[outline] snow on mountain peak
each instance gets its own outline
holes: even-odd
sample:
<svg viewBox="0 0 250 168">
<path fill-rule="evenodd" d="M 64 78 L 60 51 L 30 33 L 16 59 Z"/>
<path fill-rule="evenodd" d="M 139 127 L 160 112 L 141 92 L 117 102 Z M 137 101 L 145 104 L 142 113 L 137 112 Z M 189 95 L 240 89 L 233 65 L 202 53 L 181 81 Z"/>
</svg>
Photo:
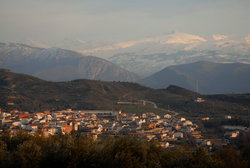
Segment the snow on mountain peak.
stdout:
<svg viewBox="0 0 250 168">
<path fill-rule="evenodd" d="M 150 37 L 137 40 L 133 40 L 122 42 L 115 43 L 111 45 L 107 45 L 102 47 L 94 48 L 90 49 L 80 50 L 81 53 L 93 53 L 103 51 L 111 51 L 115 50 L 131 48 L 137 46 L 139 46 L 145 44 L 154 44 L 159 45 L 159 46 L 168 44 L 173 45 L 178 44 L 183 45 L 191 45 L 192 47 L 188 46 L 188 48 L 192 48 L 195 46 L 196 46 L 201 43 L 208 41 L 202 37 L 190 34 L 189 34 L 177 32 L 175 33 L 169 34 L 162 36 Z"/>
<path fill-rule="evenodd" d="M 250 45 L 250 35 L 249 35 L 245 37 L 245 40 L 248 45 Z"/>
<path fill-rule="evenodd" d="M 240 44 L 240 42 L 232 40 L 227 40 L 225 41 L 220 41 L 216 42 L 216 46 L 219 47 L 229 47 Z"/>
<path fill-rule="evenodd" d="M 206 42 L 207 40 L 199 36 L 190 34 L 182 33 L 177 32 L 179 33 L 174 33 L 167 36 L 166 40 L 162 41 L 161 40 L 161 44 L 190 44 L 195 43 Z"/>
<path fill-rule="evenodd" d="M 116 44 L 115 43 L 116 48 L 127 48 L 142 44 L 149 43 L 155 43 L 159 42 L 162 37 L 148 37 L 150 38 L 146 38 L 139 40 L 133 40 L 125 42 L 120 42 Z"/>
<path fill-rule="evenodd" d="M 2 45 L 0 47 L 1 51 L 0 49 L 0 54 L 4 54 L 8 55 L 9 54 L 13 54 L 17 56 L 27 56 L 29 55 L 40 48 L 35 47 L 31 47 L 31 46 L 19 43 L 2 43 Z"/>
<path fill-rule="evenodd" d="M 224 40 L 228 38 L 229 37 L 225 35 L 215 34 L 217 35 L 212 35 L 213 40 L 217 41 Z"/>
<path fill-rule="evenodd" d="M 81 54 L 80 55 L 76 52 L 75 51 L 67 50 L 56 47 L 50 47 L 52 48 L 47 48 L 39 50 L 32 54 L 33 58 L 50 59 L 56 59 L 69 57 L 68 56 L 70 53 L 71 57 L 75 56 L 79 57 Z"/>
</svg>

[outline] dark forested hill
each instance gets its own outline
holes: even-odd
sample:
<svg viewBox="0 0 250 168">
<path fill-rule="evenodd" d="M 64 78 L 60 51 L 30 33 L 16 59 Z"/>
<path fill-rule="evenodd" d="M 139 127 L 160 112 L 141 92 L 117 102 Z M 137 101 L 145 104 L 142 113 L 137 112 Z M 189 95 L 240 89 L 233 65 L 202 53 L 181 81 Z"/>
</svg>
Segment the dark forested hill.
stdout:
<svg viewBox="0 0 250 168">
<path fill-rule="evenodd" d="M 3 69 L 0 72 L 0 107 L 6 110 L 16 109 L 30 111 L 53 110 L 65 109 L 69 108 L 76 109 L 117 109 L 122 107 L 117 105 L 117 101 L 130 101 L 147 100 L 155 102 L 160 108 L 170 109 L 179 112 L 180 114 L 192 117 L 201 116 L 207 116 L 211 115 L 216 116 L 222 116 L 226 114 L 248 116 L 248 112 L 250 109 L 250 94 L 232 95 L 224 95 L 206 96 L 175 86 L 171 86 L 165 89 L 152 89 L 135 83 L 121 82 L 108 82 L 89 80 L 77 80 L 65 82 L 50 82 L 26 75 L 14 73 Z M 198 103 L 194 101 L 197 97 L 201 97 L 206 100 L 202 103 Z M 137 107 L 138 112 L 143 112 L 141 107 Z"/>
</svg>

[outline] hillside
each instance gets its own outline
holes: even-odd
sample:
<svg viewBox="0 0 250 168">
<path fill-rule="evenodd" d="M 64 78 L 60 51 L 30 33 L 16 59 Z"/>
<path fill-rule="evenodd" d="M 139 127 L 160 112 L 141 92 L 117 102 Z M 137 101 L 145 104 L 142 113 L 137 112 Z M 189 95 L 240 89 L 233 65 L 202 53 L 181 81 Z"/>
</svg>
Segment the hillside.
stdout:
<svg viewBox="0 0 250 168">
<path fill-rule="evenodd" d="M 249 76 L 250 72 L 250 65 L 248 64 L 236 63 L 224 64 L 202 61 L 193 63 L 167 67 L 159 72 L 156 73 L 139 81 L 139 83 L 143 84 L 150 87 L 157 88 L 164 88 L 170 85 L 177 85 L 187 89 L 197 91 L 204 94 L 234 93 L 250 93 L 250 80 Z"/>
<path fill-rule="evenodd" d="M 176 86 L 172 86 L 166 89 L 153 89 L 145 87 L 135 83 L 121 82 L 108 82 L 89 80 L 77 80 L 66 82 L 51 82 L 39 79 L 28 75 L 18 74 L 2 69 L 0 72 L 0 107 L 6 110 L 11 110 L 15 109 L 27 111 L 56 110 L 71 108 L 74 109 L 121 109 L 126 110 L 132 108 L 132 107 L 117 105 L 117 101 L 131 101 L 146 100 L 155 102 L 158 107 L 176 111 L 185 116 L 190 117 L 206 116 L 221 117 L 225 115 L 235 115 L 248 117 L 248 112 L 250 109 L 249 103 L 250 99 L 250 94 L 232 95 L 222 95 L 208 96 L 200 95 L 196 93 Z M 136 112 L 144 112 L 145 109 L 153 112 L 158 110 L 153 108 L 147 109 L 147 107 L 139 106 L 135 106 Z M 206 101 L 202 103 L 197 103 L 194 101 L 198 96 L 203 97 Z M 165 113 L 163 109 L 160 114 Z"/>
<path fill-rule="evenodd" d="M 22 44 L 12 43 L 8 44 L 0 43 L 0 68 L 4 68 L 9 69 L 15 72 L 29 74 L 46 80 L 55 81 L 66 81 L 76 79 L 91 79 L 109 81 L 135 81 L 139 77 L 133 73 L 126 70 L 110 62 L 100 58 L 89 56 L 85 56 L 76 52 L 70 50 L 66 50 L 59 48 L 38 48 Z"/>
</svg>

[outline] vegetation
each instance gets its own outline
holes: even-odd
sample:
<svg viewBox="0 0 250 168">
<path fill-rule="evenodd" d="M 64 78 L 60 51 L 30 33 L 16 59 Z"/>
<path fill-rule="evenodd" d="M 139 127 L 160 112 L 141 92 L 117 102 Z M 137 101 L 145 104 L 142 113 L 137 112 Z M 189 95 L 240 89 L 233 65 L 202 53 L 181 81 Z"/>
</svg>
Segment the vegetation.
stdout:
<svg viewBox="0 0 250 168">
<path fill-rule="evenodd" d="M 11 136 L 7 133 L 2 135 L 0 138 L 0 167 L 26 167 L 24 168 L 33 167 L 62 167 L 91 167 L 95 168 L 99 167 L 106 168 L 119 167 L 123 168 L 138 167 L 159 167 L 190 168 L 188 167 L 201 168 L 242 168 L 250 166 L 250 144 L 249 142 L 242 146 L 242 150 L 238 152 L 234 148 L 230 147 L 218 150 L 212 153 L 203 148 L 192 148 L 185 146 L 181 146 L 168 149 L 162 148 L 155 142 L 140 141 L 124 137 L 103 139 L 94 141 L 93 139 L 80 136 L 73 133 L 70 135 L 58 135 L 45 138 L 38 135 L 34 136 L 31 136 L 20 131 L 17 135 Z"/>
<path fill-rule="evenodd" d="M 66 82 L 51 82 L 38 79 L 31 76 L 14 73 L 4 70 L 0 70 L 0 107 L 8 111 L 14 109 L 22 111 L 29 111 L 58 110 L 70 108 L 73 109 L 114 109 L 134 112 L 138 110 L 140 112 L 154 112 L 158 114 L 165 114 L 164 110 L 155 109 L 150 106 L 123 106 L 117 105 L 117 101 L 129 101 L 148 100 L 156 103 L 158 107 L 177 111 L 181 115 L 191 118 L 198 118 L 210 116 L 213 118 L 222 118 L 226 115 L 240 116 L 246 120 L 250 119 L 248 113 L 250 110 L 250 94 L 234 95 L 219 95 L 209 96 L 201 95 L 191 91 L 175 86 L 171 86 L 166 89 L 161 89 L 157 90 L 142 86 L 138 84 L 125 82 L 110 82 L 87 80 L 77 80 Z M 197 97 L 201 97 L 205 99 L 205 102 L 201 103 L 197 103 L 194 101 Z M 13 102 L 15 105 L 8 105 L 7 102 Z"/>
</svg>

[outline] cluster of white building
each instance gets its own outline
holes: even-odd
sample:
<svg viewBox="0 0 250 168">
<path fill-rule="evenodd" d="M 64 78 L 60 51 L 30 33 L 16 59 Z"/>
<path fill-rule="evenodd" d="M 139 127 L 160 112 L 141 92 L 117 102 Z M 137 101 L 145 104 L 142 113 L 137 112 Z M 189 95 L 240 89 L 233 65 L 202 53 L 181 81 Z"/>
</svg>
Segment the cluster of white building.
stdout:
<svg viewBox="0 0 250 168">
<path fill-rule="evenodd" d="M 120 111 L 90 110 L 83 110 L 77 111 L 69 109 L 70 110 L 65 110 L 52 112 L 48 111 L 32 113 L 26 112 L 12 111 L 8 113 L 1 112 L 0 121 L 1 131 L 5 130 L 9 130 L 11 134 L 16 134 L 21 129 L 33 134 L 40 133 L 46 137 L 50 135 L 61 134 L 67 134 L 73 131 L 80 134 L 93 137 L 93 139 L 110 136 L 129 136 L 137 139 L 152 140 L 158 140 L 163 147 L 167 147 L 172 144 L 185 138 L 190 136 L 195 138 L 201 140 L 201 134 L 198 130 L 198 126 L 191 121 L 181 117 L 177 118 L 169 114 L 167 114 L 162 117 L 153 113 L 146 113 L 128 114 Z"/>
</svg>

